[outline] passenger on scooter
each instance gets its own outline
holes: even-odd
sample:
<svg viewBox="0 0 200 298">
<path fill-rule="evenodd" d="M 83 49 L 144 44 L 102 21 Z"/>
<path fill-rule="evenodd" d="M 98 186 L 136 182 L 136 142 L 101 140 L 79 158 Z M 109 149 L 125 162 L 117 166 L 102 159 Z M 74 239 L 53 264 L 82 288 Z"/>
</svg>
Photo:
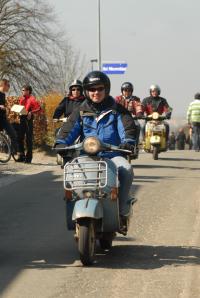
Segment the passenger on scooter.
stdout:
<svg viewBox="0 0 200 298">
<path fill-rule="evenodd" d="M 132 83 L 128 82 L 124 82 L 121 87 L 121 95 L 116 97 L 116 102 L 122 105 L 123 106 L 132 114 L 133 118 L 140 117 L 142 116 L 143 112 L 142 105 L 139 97 L 133 95 L 134 87 Z M 140 129 L 140 124 L 136 118 L 135 121 L 135 122 L 137 130 L 137 136 L 136 141 L 137 145 L 139 143 Z"/>
<path fill-rule="evenodd" d="M 128 111 L 123 107 L 115 102 L 114 98 L 109 95 L 110 91 L 110 81 L 107 75 L 99 71 L 90 72 L 84 79 L 83 82 L 84 93 L 87 99 L 71 115 L 65 125 L 65 130 L 61 131 L 59 138 L 56 141 L 56 147 L 61 148 L 73 144 L 77 137 L 81 136 L 82 141 L 85 137 L 92 136 L 96 136 L 103 142 L 118 146 L 121 148 L 133 151 L 134 149 L 136 137 L 136 127 L 133 119 Z M 120 189 L 119 190 L 119 204 L 121 219 L 125 221 L 129 213 L 131 200 L 130 195 L 130 191 L 133 179 L 133 171 L 131 166 L 123 155 L 119 152 L 106 151 L 98 154 L 103 157 L 111 158 L 118 168 L 119 172 Z"/>
<path fill-rule="evenodd" d="M 169 105 L 166 99 L 162 97 L 160 97 L 161 90 L 159 86 L 157 85 L 151 85 L 149 90 L 150 92 L 150 96 L 143 99 L 142 103 L 143 109 L 144 114 L 149 115 L 150 115 L 154 112 L 158 112 L 160 115 L 165 114 L 166 118 L 169 119 L 171 118 L 172 109 Z M 169 124 L 165 122 L 166 132 L 166 136 L 168 142 L 169 132 Z M 142 130 L 143 132 L 143 138 L 145 135 L 145 124 Z"/>
</svg>

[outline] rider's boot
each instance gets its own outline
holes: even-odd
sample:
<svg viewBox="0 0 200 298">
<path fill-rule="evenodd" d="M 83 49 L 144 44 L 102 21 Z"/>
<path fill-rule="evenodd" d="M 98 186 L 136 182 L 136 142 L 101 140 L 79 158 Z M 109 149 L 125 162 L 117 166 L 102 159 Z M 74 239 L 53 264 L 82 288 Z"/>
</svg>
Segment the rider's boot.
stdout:
<svg viewBox="0 0 200 298">
<path fill-rule="evenodd" d="M 124 234 L 122 235 L 127 235 L 129 223 L 130 218 L 132 209 L 132 207 L 137 201 L 137 199 L 135 198 L 131 198 L 129 201 L 130 206 L 130 210 L 129 214 L 125 215 L 120 215 L 120 228 L 119 233 Z"/>
</svg>

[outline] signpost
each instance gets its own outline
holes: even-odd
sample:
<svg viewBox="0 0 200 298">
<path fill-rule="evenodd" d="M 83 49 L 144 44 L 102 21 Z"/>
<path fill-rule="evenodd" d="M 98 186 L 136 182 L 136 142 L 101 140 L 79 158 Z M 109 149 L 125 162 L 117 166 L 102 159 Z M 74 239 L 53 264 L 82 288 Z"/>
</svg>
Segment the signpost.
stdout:
<svg viewBox="0 0 200 298">
<path fill-rule="evenodd" d="M 102 71 L 106 74 L 124 74 L 128 66 L 129 65 L 125 62 L 106 62 L 104 63 L 103 63 L 102 67 Z"/>
</svg>

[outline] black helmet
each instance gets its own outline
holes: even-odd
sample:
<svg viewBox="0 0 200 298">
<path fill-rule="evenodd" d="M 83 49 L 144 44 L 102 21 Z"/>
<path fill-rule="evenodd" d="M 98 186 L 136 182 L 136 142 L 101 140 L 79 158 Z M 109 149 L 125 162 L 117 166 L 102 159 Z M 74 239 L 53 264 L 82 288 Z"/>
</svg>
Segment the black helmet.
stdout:
<svg viewBox="0 0 200 298">
<path fill-rule="evenodd" d="M 196 93 L 194 97 L 196 99 L 200 99 L 200 93 Z"/>
<path fill-rule="evenodd" d="M 129 82 L 124 82 L 121 87 L 121 91 L 122 93 L 124 89 L 129 89 L 132 93 L 134 89 L 134 88 L 133 84 Z"/>
<path fill-rule="evenodd" d="M 149 91 L 150 91 L 150 95 L 152 91 L 156 90 L 158 93 L 159 96 L 161 92 L 161 88 L 157 85 L 151 85 Z"/>
<path fill-rule="evenodd" d="M 87 74 L 83 81 L 83 87 L 85 95 L 88 98 L 87 90 L 91 87 L 95 85 L 100 85 L 100 84 L 104 85 L 105 89 L 105 93 L 107 97 L 108 96 L 110 92 L 110 80 L 108 76 L 102 72 L 100 71 L 92 71 Z"/>
<path fill-rule="evenodd" d="M 83 89 L 82 82 L 79 80 L 75 80 L 69 85 L 69 89 L 71 89 L 71 88 L 76 86 L 79 87 L 80 87 L 81 91 Z"/>
</svg>

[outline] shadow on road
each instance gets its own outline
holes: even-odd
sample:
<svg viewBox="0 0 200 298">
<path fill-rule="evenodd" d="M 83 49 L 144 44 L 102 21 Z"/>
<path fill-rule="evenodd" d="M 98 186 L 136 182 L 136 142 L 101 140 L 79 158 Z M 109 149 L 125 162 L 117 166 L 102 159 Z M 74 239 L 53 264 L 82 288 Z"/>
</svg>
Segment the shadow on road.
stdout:
<svg viewBox="0 0 200 298">
<path fill-rule="evenodd" d="M 200 159 L 192 158 L 174 158 L 168 157 L 160 158 L 159 156 L 159 160 L 164 160 L 179 161 L 200 161 Z"/>
<path fill-rule="evenodd" d="M 117 269 L 133 269 L 150 270 L 160 268 L 166 266 L 171 266 L 194 265 L 200 265 L 200 247 L 169 246 L 156 246 L 134 245 L 123 245 L 119 246 L 115 245 L 109 252 L 97 256 L 97 262 L 94 267 L 108 268 Z"/>
<path fill-rule="evenodd" d="M 148 165 L 144 164 L 140 164 L 134 165 L 134 169 L 144 169 L 142 168 L 147 169 L 175 169 L 180 170 L 184 169 L 189 170 L 200 170 L 200 166 L 199 168 L 195 167 L 192 167 L 188 165 L 189 166 L 175 166 L 170 164 L 168 165 L 155 164 L 157 163 Z"/>
<path fill-rule="evenodd" d="M 52 167 L 53 166 L 58 167 L 58 165 L 54 162 L 48 163 L 44 163 L 32 162 L 31 165 L 37 165 L 41 166 L 39 165 L 47 167 L 45 166 L 51 166 Z"/>
<path fill-rule="evenodd" d="M 24 268 L 41 269 L 46 269 L 63 268 L 71 264 L 78 258 L 72 233 L 67 231 L 65 220 L 65 204 L 63 200 L 63 185 L 61 176 L 49 171 L 28 176 L 15 183 L 0 188 L 1 197 L 0 202 L 0 296 L 4 291 L 20 274 Z"/>
<path fill-rule="evenodd" d="M 149 183 L 156 182 L 156 180 L 160 180 L 165 179 L 170 180 L 177 179 L 177 177 L 173 176 L 151 176 L 153 175 L 149 176 L 145 176 L 137 175 L 136 177 L 135 175 L 134 181 L 137 183 L 142 182 Z"/>
</svg>

